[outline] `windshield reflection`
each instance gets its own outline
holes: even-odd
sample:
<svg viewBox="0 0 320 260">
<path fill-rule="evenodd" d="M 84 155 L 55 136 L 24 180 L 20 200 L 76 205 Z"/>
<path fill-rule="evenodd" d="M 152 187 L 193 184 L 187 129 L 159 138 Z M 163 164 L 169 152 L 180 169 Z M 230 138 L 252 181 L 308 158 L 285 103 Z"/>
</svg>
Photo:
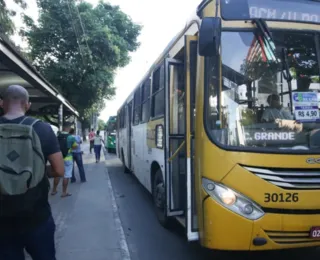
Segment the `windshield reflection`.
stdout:
<svg viewBox="0 0 320 260">
<path fill-rule="evenodd" d="M 107 132 L 111 133 L 115 133 L 116 131 L 116 122 L 108 122 L 106 129 Z"/>
<path fill-rule="evenodd" d="M 222 89 L 220 96 L 218 91 L 219 81 L 216 58 L 207 59 L 208 107 L 207 116 L 207 125 L 214 140 L 224 145 L 240 147 L 278 150 L 282 149 L 301 150 L 320 150 L 320 116 L 319 109 L 320 93 L 319 66 L 314 35 L 281 31 L 273 31 L 272 35 L 277 51 L 286 50 L 287 65 L 292 79 L 290 89 L 287 81 L 284 77 L 285 73 L 283 63 L 276 60 L 259 35 L 254 32 L 222 32 Z"/>
</svg>

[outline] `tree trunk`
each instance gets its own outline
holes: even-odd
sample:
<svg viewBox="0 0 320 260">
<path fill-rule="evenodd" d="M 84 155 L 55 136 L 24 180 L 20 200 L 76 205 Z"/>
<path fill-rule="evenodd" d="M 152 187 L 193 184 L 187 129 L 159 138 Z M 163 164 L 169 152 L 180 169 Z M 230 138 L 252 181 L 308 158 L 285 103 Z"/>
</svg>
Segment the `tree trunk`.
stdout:
<svg viewBox="0 0 320 260">
<path fill-rule="evenodd" d="M 84 121 L 80 120 L 81 124 L 82 134 L 83 141 L 86 141 L 87 140 L 86 131 L 85 132 L 86 128 L 86 125 Z"/>
<path fill-rule="evenodd" d="M 86 141 L 87 139 L 86 134 L 86 130 L 85 132 L 86 129 L 83 125 L 82 127 L 82 135 L 83 141 Z"/>
</svg>

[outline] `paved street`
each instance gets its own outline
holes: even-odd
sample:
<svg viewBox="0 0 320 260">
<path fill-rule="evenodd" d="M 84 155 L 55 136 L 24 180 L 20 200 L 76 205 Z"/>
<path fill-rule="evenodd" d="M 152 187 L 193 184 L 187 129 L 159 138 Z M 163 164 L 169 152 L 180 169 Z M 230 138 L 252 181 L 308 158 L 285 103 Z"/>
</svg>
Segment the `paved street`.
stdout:
<svg viewBox="0 0 320 260">
<path fill-rule="evenodd" d="M 247 254 L 241 253 L 216 253 L 203 249 L 196 243 L 188 243 L 185 238 L 181 229 L 178 224 L 173 230 L 166 230 L 159 225 L 154 215 L 151 197 L 131 174 L 124 174 L 120 161 L 113 155 L 108 155 L 100 163 L 96 164 L 93 155 L 88 154 L 88 147 L 86 143 L 83 148 L 85 152 L 84 159 L 88 183 L 80 184 L 76 166 L 76 174 L 78 182 L 70 185 L 71 197 L 62 199 L 59 194 L 50 198 L 53 212 L 57 227 L 56 237 L 57 249 L 57 260 L 201 260 L 213 259 L 217 260 L 228 259 L 240 260 L 257 259 L 271 259 L 276 257 L 286 259 L 297 259 L 312 258 L 319 259 L 320 253 L 306 255 L 304 251 L 267 252 Z"/>
</svg>

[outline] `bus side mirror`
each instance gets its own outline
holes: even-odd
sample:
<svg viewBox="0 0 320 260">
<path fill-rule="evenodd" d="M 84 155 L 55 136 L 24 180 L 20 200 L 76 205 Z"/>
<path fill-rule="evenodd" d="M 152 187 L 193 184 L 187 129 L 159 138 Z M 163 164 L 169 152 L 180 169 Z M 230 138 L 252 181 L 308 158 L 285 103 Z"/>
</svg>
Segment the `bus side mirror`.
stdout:
<svg viewBox="0 0 320 260">
<path fill-rule="evenodd" d="M 200 56 L 204 56 L 211 57 L 217 55 L 219 52 L 220 41 L 221 35 L 221 19 L 217 17 L 205 17 L 202 21 L 199 33 L 199 54 Z"/>
</svg>

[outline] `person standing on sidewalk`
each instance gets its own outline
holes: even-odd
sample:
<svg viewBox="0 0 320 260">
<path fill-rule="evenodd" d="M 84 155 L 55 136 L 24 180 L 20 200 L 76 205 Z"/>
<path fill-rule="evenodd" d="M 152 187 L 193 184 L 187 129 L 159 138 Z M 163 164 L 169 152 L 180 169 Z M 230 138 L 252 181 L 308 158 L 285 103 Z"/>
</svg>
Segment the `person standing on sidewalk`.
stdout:
<svg viewBox="0 0 320 260">
<path fill-rule="evenodd" d="M 75 139 L 77 144 L 77 148 L 74 150 L 73 151 L 73 161 L 76 162 L 79 171 L 80 179 L 82 183 L 86 182 L 86 178 L 84 169 L 82 156 L 81 145 L 82 141 L 80 136 L 79 135 L 75 135 L 75 130 L 72 128 L 71 128 L 69 133 L 74 136 Z M 75 168 L 73 164 L 71 183 L 72 183 L 76 182 L 75 173 Z"/>
<path fill-rule="evenodd" d="M 72 177 L 73 163 L 73 156 L 72 151 L 76 149 L 77 148 L 77 144 L 74 136 L 69 133 L 71 128 L 71 123 L 66 122 L 63 130 L 58 137 L 60 147 L 64 160 L 64 165 L 65 169 L 63 181 L 63 189 L 61 197 L 64 198 L 70 196 L 71 196 L 71 194 L 67 192 L 69 181 Z M 57 188 L 59 184 L 60 180 L 60 178 L 55 178 L 53 188 L 51 194 L 53 196 L 57 194 Z"/>
<path fill-rule="evenodd" d="M 95 136 L 94 129 L 91 129 L 91 132 L 89 134 L 90 150 L 90 155 L 92 153 L 92 149 L 94 149 L 94 140 Z"/>
<path fill-rule="evenodd" d="M 0 203 L 0 259 L 7 260 L 11 260 L 24 259 L 24 248 L 34 260 L 43 259 L 55 260 L 56 258 L 54 235 L 55 231 L 55 224 L 53 219 L 50 205 L 48 201 L 48 194 L 50 186 L 46 172 L 46 164 L 49 160 L 52 177 L 64 176 L 64 166 L 63 159 L 57 139 L 50 125 L 39 120 L 24 115 L 30 107 L 28 92 L 21 86 L 17 85 L 13 85 L 8 87 L 2 96 L 1 105 L 4 112 L 4 116 L 0 118 L 0 131 L 2 137 L 0 141 L 0 163 L 15 172 L 20 173 L 25 169 L 30 169 L 29 174 L 20 174 L 12 175 L 0 169 L 0 194 L 1 198 Z M 27 188 L 25 178 L 28 177 Z M 20 138 L 26 136 L 27 133 L 28 138 Z"/>
<path fill-rule="evenodd" d="M 100 137 L 100 133 L 99 129 L 96 133 L 96 134 L 94 138 L 94 150 L 96 159 L 96 163 L 98 163 L 100 160 L 101 147 L 103 146 L 100 144 L 105 142 L 103 141 L 101 135 Z"/>
</svg>

